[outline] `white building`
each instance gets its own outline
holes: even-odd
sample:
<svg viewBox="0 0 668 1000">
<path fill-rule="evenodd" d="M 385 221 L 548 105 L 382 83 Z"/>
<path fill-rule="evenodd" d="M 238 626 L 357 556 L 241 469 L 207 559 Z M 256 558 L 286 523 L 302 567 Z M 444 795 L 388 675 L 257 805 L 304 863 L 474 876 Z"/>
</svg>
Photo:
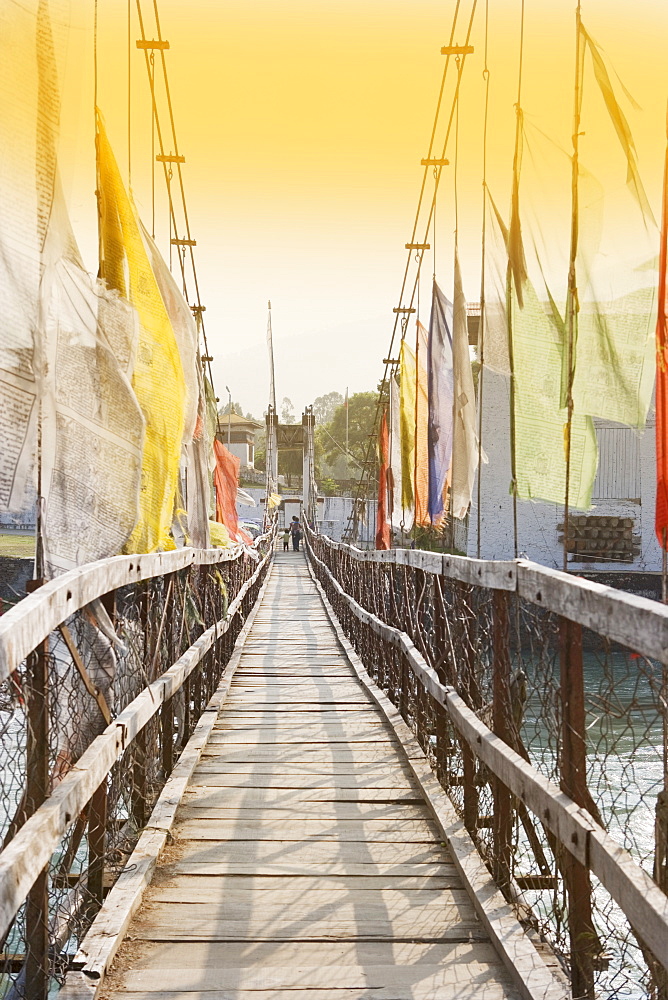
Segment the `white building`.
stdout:
<svg viewBox="0 0 668 1000">
<path fill-rule="evenodd" d="M 240 459 L 241 468 L 247 468 L 254 469 L 255 445 L 255 433 L 264 425 L 259 422 L 234 413 L 219 415 L 218 421 L 219 429 L 217 436 L 220 441 L 228 447 L 230 451 Z"/>
<path fill-rule="evenodd" d="M 661 570 L 662 556 L 654 531 L 656 480 L 655 447 L 655 413 L 652 405 L 644 433 L 607 421 L 595 419 L 599 451 L 599 465 L 590 511 L 571 510 L 570 518 L 568 570 L 583 572 L 623 570 L 652 572 Z M 483 447 L 489 460 L 481 471 L 480 556 L 489 559 L 507 559 L 514 557 L 513 503 L 510 493 L 510 398 L 508 378 L 486 368 L 484 378 L 483 417 Z M 518 554 L 542 564 L 562 569 L 564 507 L 547 502 L 517 500 Z M 469 520 L 467 555 L 476 556 L 478 549 L 477 482 Z"/>
</svg>

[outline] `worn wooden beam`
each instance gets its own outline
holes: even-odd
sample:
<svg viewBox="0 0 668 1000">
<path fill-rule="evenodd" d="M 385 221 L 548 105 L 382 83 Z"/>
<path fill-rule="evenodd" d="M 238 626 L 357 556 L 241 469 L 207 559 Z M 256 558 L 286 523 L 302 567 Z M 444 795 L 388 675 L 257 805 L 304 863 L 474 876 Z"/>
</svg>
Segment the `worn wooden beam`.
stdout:
<svg viewBox="0 0 668 1000">
<path fill-rule="evenodd" d="M 75 612 L 97 598 L 119 588 L 151 578 L 175 572 L 193 565 L 212 565 L 237 559 L 242 551 L 241 546 L 234 546 L 230 550 L 182 548 L 170 552 L 112 557 L 94 562 L 70 571 L 49 582 L 24 598 L 0 618 L 0 682 L 6 678 L 46 637 Z"/>
<path fill-rule="evenodd" d="M 619 905 L 637 933 L 662 965 L 668 969 L 668 898 L 654 882 L 590 815 L 497 736 L 471 711 L 453 688 L 443 685 L 408 637 L 363 609 L 343 590 L 325 565 L 309 548 L 309 557 L 329 576 L 331 583 L 358 619 L 368 625 L 387 642 L 403 650 L 423 686 L 446 710 L 456 728 L 475 753 L 518 799 L 524 803 L 558 839 L 576 860 L 587 866 Z"/>
<path fill-rule="evenodd" d="M 0 938 L 4 935 L 31 888 L 50 859 L 62 837 L 73 824 L 113 765 L 148 722 L 179 689 L 214 643 L 227 631 L 245 596 L 274 554 L 270 549 L 229 607 L 226 618 L 214 624 L 190 647 L 168 671 L 140 693 L 101 735 L 96 738 L 77 763 L 51 795 L 27 821 L 0 855 Z"/>
<path fill-rule="evenodd" d="M 354 546 L 325 539 L 327 545 L 334 551 L 342 552 L 358 562 L 379 561 L 418 567 L 426 572 L 438 573 L 469 585 L 514 592 L 529 602 L 593 630 L 602 636 L 649 657 L 668 664 L 668 605 L 631 594 L 524 560 L 500 561 L 476 559 L 417 550 L 394 549 L 380 552 L 360 550 Z"/>
</svg>

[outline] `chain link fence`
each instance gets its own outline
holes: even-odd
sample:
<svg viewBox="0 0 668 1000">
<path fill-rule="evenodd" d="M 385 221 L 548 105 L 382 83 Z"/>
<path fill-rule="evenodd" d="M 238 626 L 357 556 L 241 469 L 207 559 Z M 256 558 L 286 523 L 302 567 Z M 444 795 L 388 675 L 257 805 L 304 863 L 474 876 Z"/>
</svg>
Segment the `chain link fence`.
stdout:
<svg viewBox="0 0 668 1000">
<path fill-rule="evenodd" d="M 45 998 L 63 979 L 71 959 L 113 883 L 123 869 L 163 787 L 205 707 L 218 686 L 242 626 L 254 604 L 269 565 L 273 542 L 272 532 L 257 540 L 254 550 L 238 550 L 173 572 L 122 586 L 89 603 L 64 619 L 0 685 L 0 835 L 4 852 L 34 814 L 76 767 L 96 739 L 131 711 L 136 699 L 169 670 L 215 623 L 219 625 L 207 649 L 176 692 L 156 709 L 139 732 L 129 734 L 128 745 L 77 817 L 65 817 L 68 828 L 44 870 L 37 873 L 30 893 L 6 927 L 0 949 L 0 996 L 5 1000 Z M 12 643 L 11 629 L 2 636 L 6 644 Z"/>
<path fill-rule="evenodd" d="M 443 684 L 455 690 L 480 721 L 598 822 L 665 891 L 668 885 L 666 877 L 668 802 L 666 795 L 667 670 L 662 662 L 608 638 L 604 613 L 599 632 L 549 610 L 547 596 L 538 591 L 533 601 L 518 595 L 514 563 L 496 564 L 495 587 L 472 585 L 455 578 L 483 565 L 475 561 L 410 552 L 364 553 L 309 532 L 312 564 L 346 633 L 372 677 L 389 696 L 415 734 L 496 881 L 522 921 L 551 946 L 571 980 L 574 997 L 668 997 L 668 976 L 608 891 L 521 799 L 514 797 L 461 736 L 444 707 L 424 689 L 402 650 L 357 616 L 334 582 L 363 609 L 406 635 Z M 657 617 L 666 613 L 662 605 L 654 605 Z M 653 602 L 644 602 L 645 613 L 651 614 Z M 438 571 L 424 568 L 430 557 Z"/>
</svg>

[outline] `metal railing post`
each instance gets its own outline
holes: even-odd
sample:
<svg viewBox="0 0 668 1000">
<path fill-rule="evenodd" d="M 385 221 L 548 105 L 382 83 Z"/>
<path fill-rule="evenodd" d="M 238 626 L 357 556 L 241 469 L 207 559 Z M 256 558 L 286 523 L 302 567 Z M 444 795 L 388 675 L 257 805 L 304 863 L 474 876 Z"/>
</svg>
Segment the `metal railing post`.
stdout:
<svg viewBox="0 0 668 1000">
<path fill-rule="evenodd" d="M 560 655 L 560 678 L 562 717 L 562 732 L 560 770 L 560 788 L 578 805 L 590 811 L 591 798 L 586 781 L 586 730 L 581 626 L 561 617 L 559 629 Z M 566 850 L 560 860 L 568 897 L 568 922 L 571 956 L 571 977 L 573 997 L 594 1000 L 594 956 L 597 950 L 598 939 L 592 919 L 592 890 L 589 870 Z"/>
<path fill-rule="evenodd" d="M 493 731 L 509 745 L 513 746 L 512 723 L 512 710 L 510 688 L 511 681 L 510 676 L 508 592 L 495 590 L 493 594 Z M 493 789 L 494 811 L 493 817 L 494 867 L 495 879 L 501 888 L 509 886 L 511 875 L 512 837 L 513 816 L 512 798 L 507 788 L 497 776 L 493 778 Z"/>
<path fill-rule="evenodd" d="M 108 809 L 108 788 L 106 778 L 92 796 L 89 808 L 89 819 L 88 842 L 89 853 L 88 864 L 88 891 L 97 908 L 101 907 L 104 900 L 105 848 Z"/>
<path fill-rule="evenodd" d="M 27 816 L 31 815 L 42 805 L 49 793 L 49 695 L 48 640 L 44 640 L 28 658 L 26 694 L 27 708 L 26 785 Z M 47 1000 L 50 979 L 49 940 L 48 868 L 44 868 L 38 875 L 27 898 L 25 922 L 26 950 L 25 977 L 25 995 L 32 1000 Z"/>
</svg>

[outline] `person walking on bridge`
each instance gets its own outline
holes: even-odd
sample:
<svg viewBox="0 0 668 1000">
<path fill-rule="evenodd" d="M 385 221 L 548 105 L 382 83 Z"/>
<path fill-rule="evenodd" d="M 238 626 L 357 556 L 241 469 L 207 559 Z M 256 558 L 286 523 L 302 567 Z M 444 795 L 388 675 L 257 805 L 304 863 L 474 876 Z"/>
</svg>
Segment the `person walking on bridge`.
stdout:
<svg viewBox="0 0 668 1000">
<path fill-rule="evenodd" d="M 301 524 L 297 516 L 293 515 L 290 525 L 290 529 L 292 538 L 293 548 L 294 551 L 299 551 L 299 546 L 302 536 Z"/>
</svg>

